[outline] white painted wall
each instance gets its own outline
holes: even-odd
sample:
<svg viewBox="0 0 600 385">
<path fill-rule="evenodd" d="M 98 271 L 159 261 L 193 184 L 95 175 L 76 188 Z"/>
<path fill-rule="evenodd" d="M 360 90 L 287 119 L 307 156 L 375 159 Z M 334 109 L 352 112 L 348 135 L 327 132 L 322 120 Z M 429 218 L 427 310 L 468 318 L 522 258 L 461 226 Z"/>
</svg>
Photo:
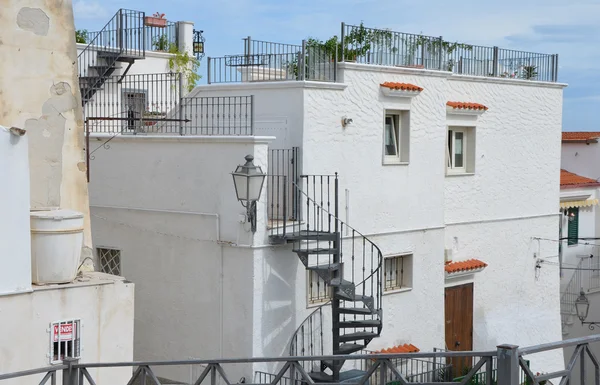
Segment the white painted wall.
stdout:
<svg viewBox="0 0 600 385">
<path fill-rule="evenodd" d="M 89 281 L 66 285 L 55 285 L 36 288 L 32 293 L 0 297 L 0 327 L 8 332 L 0 334 L 0 373 L 7 373 L 50 366 L 49 361 L 50 323 L 78 318 L 82 321 L 81 338 L 82 352 L 80 362 L 84 363 L 129 361 L 133 360 L 133 319 L 134 285 L 109 276 L 90 272 Z M 97 383 L 126 383 L 131 376 L 131 368 L 112 368 L 89 371 Z M 22 385 L 40 382 L 44 375 L 40 375 L 4 381 L 11 385 Z M 60 374 L 56 382 L 60 383 L 61 379 Z"/>
<path fill-rule="evenodd" d="M 11 134 L 8 128 L 0 127 L 0 178 L 7 187 L 3 192 L 3 197 L 0 201 L 0 211 L 2 215 L 2 221 L 0 221 L 0 295 L 31 291 L 31 251 L 29 213 L 30 201 L 29 169 L 27 136 L 19 137 Z"/>
<path fill-rule="evenodd" d="M 596 143 L 587 144 L 583 143 L 562 143 L 561 168 L 579 175 L 597 180 L 600 179 L 600 169 L 598 166 L 600 163 L 600 144 Z"/>
<path fill-rule="evenodd" d="M 242 137 L 216 137 L 122 136 L 111 140 L 109 150 L 100 149 L 91 164 L 91 179 L 90 186 L 95 247 L 114 247 L 122 250 L 122 274 L 136 283 L 135 358 L 141 360 L 205 359 L 223 357 L 252 357 L 253 318 L 254 262 L 251 245 L 255 243 L 240 218 L 246 211 L 236 199 L 231 173 L 247 154 L 255 154 L 255 164 L 265 167 L 268 138 Z M 160 368 L 156 374 L 171 379 L 189 381 L 193 375 L 200 375 L 188 367 Z M 96 136 L 91 139 L 94 147 L 101 146 L 109 137 Z M 250 379 L 252 372 L 241 366 L 233 369 Z M 259 228 L 265 228 L 265 218 L 259 218 Z M 264 198 L 259 205 L 260 212 L 265 213 Z"/>
</svg>

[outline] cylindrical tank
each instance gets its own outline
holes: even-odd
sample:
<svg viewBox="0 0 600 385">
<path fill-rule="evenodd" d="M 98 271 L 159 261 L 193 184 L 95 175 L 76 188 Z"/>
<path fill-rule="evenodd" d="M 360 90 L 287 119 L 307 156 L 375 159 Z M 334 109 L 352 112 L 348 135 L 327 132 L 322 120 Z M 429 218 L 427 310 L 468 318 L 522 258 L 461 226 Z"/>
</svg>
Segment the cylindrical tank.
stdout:
<svg viewBox="0 0 600 385">
<path fill-rule="evenodd" d="M 82 213 L 73 210 L 55 209 L 43 209 L 30 211 L 31 235 L 32 283 L 37 284 L 67 283 L 73 281 L 76 277 L 83 245 L 83 236 L 84 218 Z"/>
</svg>

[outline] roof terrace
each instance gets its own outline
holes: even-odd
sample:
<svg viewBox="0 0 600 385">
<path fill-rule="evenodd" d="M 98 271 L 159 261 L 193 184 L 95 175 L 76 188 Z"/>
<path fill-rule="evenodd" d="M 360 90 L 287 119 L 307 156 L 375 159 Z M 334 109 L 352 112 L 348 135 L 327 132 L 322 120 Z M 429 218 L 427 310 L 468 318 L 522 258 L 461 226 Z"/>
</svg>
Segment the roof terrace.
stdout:
<svg viewBox="0 0 600 385">
<path fill-rule="evenodd" d="M 337 80 L 337 64 L 341 62 L 351 62 L 370 65 L 417 68 L 452 72 L 456 74 L 486 77 L 511 78 L 536 81 L 557 82 L 558 74 L 558 55 L 513 50 L 446 41 L 441 37 L 436 37 L 369 28 L 341 23 L 341 38 L 335 36 L 325 42 L 313 39 L 304 40 L 298 45 L 253 40 L 249 37 L 244 38 L 244 54 L 219 57 L 208 57 L 208 83 L 223 83 L 257 81 L 307 80 L 333 82 Z"/>
</svg>

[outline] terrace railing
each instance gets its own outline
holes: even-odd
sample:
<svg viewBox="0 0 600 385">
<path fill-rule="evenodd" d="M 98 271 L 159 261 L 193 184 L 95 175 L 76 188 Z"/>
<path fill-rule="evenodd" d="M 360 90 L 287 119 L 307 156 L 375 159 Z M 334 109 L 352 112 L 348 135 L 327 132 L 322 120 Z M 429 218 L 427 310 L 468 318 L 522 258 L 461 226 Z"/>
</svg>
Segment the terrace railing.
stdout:
<svg viewBox="0 0 600 385">
<path fill-rule="evenodd" d="M 208 84 L 215 83 L 250 82 L 263 81 L 289 81 L 304 80 L 328 82 L 335 82 L 337 75 L 337 58 L 334 52 L 329 52 L 326 48 L 303 41 L 301 45 L 286 44 L 253 40 L 249 37 L 244 39 L 244 54 L 219 57 L 209 57 L 207 62 Z"/>
<path fill-rule="evenodd" d="M 445 41 L 442 37 L 437 37 L 404 33 L 387 30 L 370 28 L 342 23 L 341 32 L 341 47 L 340 51 L 341 61 L 375 65 L 412 67 L 453 72 L 457 74 L 492 77 L 502 77 L 551 82 L 556 82 L 558 77 L 558 54 L 545 54 L 458 43 Z"/>
<path fill-rule="evenodd" d="M 600 385 L 600 365 L 589 346 L 600 341 L 600 334 L 586 337 L 578 338 L 522 348 L 511 345 L 499 345 L 497 350 L 477 352 L 426 352 L 395 354 L 317 356 L 309 358 L 316 361 L 337 360 L 342 359 L 348 362 L 371 360 L 371 365 L 367 372 L 357 373 L 356 377 L 345 382 L 349 384 L 375 384 L 386 385 L 431 384 L 428 378 L 409 381 L 406 375 L 396 367 L 393 360 L 410 359 L 439 360 L 457 358 L 472 359 L 473 365 L 459 382 L 450 382 L 446 379 L 437 383 L 445 385 L 467 384 L 496 385 L 544 384 L 549 380 L 558 379 L 552 383 L 566 384 L 576 380 L 581 385 Z M 62 365 L 11 373 L 0 374 L 0 381 L 26 377 L 31 378 L 30 383 L 38 383 L 42 385 L 55 382 L 60 376 L 64 385 L 96 385 L 97 371 L 112 368 L 132 368 L 131 384 L 140 381 L 144 384 L 160 385 L 159 374 L 162 368 L 174 369 L 179 368 L 189 376 L 191 366 L 199 365 L 205 367 L 198 377 L 194 376 L 191 382 L 197 385 L 207 384 L 216 385 L 220 383 L 232 384 L 236 382 L 241 371 L 248 371 L 248 378 L 252 377 L 251 369 L 253 364 L 270 365 L 279 368 L 274 375 L 256 376 L 263 384 L 278 385 L 296 385 L 298 380 L 309 385 L 318 384 L 300 364 L 308 357 L 278 357 L 268 358 L 162 361 L 115 362 L 109 363 L 79 363 L 77 359 L 66 359 Z M 538 365 L 535 369 L 534 357 L 538 354 L 556 351 L 556 357 L 562 357 L 562 350 L 566 347 L 574 347 L 574 352 L 569 358 L 564 368 L 541 374 L 544 369 Z M 590 368 L 594 375 L 592 379 L 588 379 L 587 372 Z M 494 369 L 493 361 L 497 362 Z M 520 374 L 522 369 L 524 378 Z"/>
<path fill-rule="evenodd" d="M 120 22 L 115 23 L 109 27 L 100 31 L 88 32 L 88 38 L 90 42 L 96 41 L 103 42 L 101 47 L 114 48 L 119 48 L 123 43 L 130 49 L 149 51 L 168 51 L 171 45 L 178 45 L 178 31 L 176 22 L 167 21 L 165 27 L 156 27 L 144 25 L 144 13 L 133 14 L 129 16 L 133 11 L 125 11 L 124 16 L 121 16 Z"/>
<path fill-rule="evenodd" d="M 195 97 L 182 97 L 183 81 L 181 73 L 159 73 L 138 75 L 114 76 L 107 78 L 102 90 L 98 91 L 84 106 L 85 117 L 90 119 L 88 131 L 113 134 L 163 134 L 188 135 L 253 135 L 253 96 Z"/>
</svg>

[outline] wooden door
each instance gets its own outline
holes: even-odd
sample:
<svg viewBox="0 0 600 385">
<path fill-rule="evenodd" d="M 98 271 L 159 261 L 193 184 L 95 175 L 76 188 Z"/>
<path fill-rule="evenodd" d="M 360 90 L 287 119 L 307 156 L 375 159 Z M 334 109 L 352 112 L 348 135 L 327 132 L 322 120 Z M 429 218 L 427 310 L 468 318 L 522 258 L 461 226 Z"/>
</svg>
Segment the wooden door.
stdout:
<svg viewBox="0 0 600 385">
<path fill-rule="evenodd" d="M 451 287 L 445 289 L 445 333 L 446 349 L 453 351 L 471 351 L 473 347 L 472 339 L 473 329 L 473 283 Z M 448 363 L 452 365 L 452 372 L 453 378 L 464 375 L 472 366 L 471 357 L 448 359 Z"/>
</svg>

